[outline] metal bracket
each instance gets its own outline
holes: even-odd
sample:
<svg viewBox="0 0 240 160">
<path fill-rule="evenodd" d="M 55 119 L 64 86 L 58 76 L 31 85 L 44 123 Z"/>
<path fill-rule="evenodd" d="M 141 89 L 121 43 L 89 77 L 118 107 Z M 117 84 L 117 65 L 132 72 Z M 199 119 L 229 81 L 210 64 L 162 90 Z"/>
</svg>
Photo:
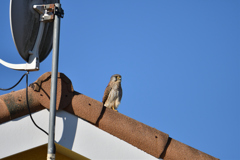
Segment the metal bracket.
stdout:
<svg viewBox="0 0 240 160">
<path fill-rule="evenodd" d="M 33 5 L 33 7 L 40 15 L 40 21 L 47 22 L 52 22 L 54 19 L 54 13 L 55 5 L 53 4 L 43 4 L 41 5 Z"/>
<path fill-rule="evenodd" d="M 52 22 L 54 19 L 54 15 L 58 15 L 56 16 L 63 18 L 64 12 L 65 11 L 61 8 L 56 7 L 55 4 L 45 4 L 41 5 L 34 5 L 33 8 L 41 15 L 40 17 L 40 21 L 48 22 Z"/>
<path fill-rule="evenodd" d="M 64 14 L 64 10 L 61 8 L 55 7 L 54 14 L 61 18 L 63 18 Z"/>
</svg>

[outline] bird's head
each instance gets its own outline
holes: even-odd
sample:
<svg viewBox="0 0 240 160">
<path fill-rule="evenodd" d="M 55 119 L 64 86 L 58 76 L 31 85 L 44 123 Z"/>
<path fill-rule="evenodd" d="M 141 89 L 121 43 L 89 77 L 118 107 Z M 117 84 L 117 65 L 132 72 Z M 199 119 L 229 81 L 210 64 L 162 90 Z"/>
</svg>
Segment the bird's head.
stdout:
<svg viewBox="0 0 240 160">
<path fill-rule="evenodd" d="M 117 74 L 113 74 L 115 75 L 112 75 L 110 80 L 113 82 L 121 82 L 122 77 L 120 76 L 122 75 Z"/>
</svg>

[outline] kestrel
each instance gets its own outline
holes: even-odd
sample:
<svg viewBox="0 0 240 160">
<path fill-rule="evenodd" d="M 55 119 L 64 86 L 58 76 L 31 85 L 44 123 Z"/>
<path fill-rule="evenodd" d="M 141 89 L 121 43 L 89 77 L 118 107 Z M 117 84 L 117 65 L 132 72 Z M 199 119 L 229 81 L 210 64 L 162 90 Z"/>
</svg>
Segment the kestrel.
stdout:
<svg viewBox="0 0 240 160">
<path fill-rule="evenodd" d="M 117 74 L 115 74 L 111 76 L 110 81 L 107 86 L 104 92 L 103 98 L 102 101 L 105 107 L 107 107 L 113 109 L 114 111 L 118 111 L 115 109 L 117 109 L 121 101 L 122 96 L 121 79 L 121 75 Z"/>
</svg>

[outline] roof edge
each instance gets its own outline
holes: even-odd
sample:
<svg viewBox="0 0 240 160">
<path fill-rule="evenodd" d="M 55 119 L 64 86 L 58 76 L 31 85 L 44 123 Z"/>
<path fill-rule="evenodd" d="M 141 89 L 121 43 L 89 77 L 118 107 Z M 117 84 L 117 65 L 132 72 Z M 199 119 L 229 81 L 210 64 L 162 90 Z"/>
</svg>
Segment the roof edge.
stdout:
<svg viewBox="0 0 240 160">
<path fill-rule="evenodd" d="M 175 140 L 169 137 L 168 134 L 162 132 L 156 129 L 146 125 L 140 122 L 108 108 L 104 107 L 102 103 L 96 100 L 75 91 L 73 89 L 71 81 L 63 73 L 58 73 L 57 86 L 57 104 L 56 109 L 62 109 L 83 119 L 89 122 L 103 130 L 125 141 L 157 158 L 164 158 L 164 160 L 177 159 L 189 159 L 190 156 L 193 159 L 204 159 L 215 160 L 216 158 Z M 26 88 L 18 91 L 10 93 L 0 96 L 0 108 L 2 112 L 0 112 L 0 124 L 24 115 L 28 114 L 26 102 Z M 31 112 L 35 112 L 45 108 L 49 109 L 50 97 L 51 75 L 49 71 L 40 77 L 31 87 L 28 87 L 29 104 Z"/>
</svg>

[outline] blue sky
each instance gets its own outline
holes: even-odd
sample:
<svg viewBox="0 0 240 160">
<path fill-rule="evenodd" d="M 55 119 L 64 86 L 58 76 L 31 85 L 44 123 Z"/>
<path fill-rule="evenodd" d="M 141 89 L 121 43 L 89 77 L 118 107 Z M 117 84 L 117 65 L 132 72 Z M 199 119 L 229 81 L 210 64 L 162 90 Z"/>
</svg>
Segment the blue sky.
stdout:
<svg viewBox="0 0 240 160">
<path fill-rule="evenodd" d="M 117 73 L 122 75 L 123 98 L 119 108 L 119 112 L 168 134 L 170 137 L 218 158 L 230 160 L 240 159 L 240 82 L 240 11 L 240 2 L 236 0 L 194 0 L 167 0 L 104 0 L 100 1 L 80 0 L 61 0 L 65 15 L 61 22 L 59 70 L 71 79 L 75 90 L 97 100 L 101 101 L 105 89 L 111 76 Z M 12 39 L 9 20 L 9 0 L 1 0 L 0 51 L 0 58 L 11 63 L 25 63 L 18 53 Z M 11 70 L 0 65 L 1 76 L 0 87 L 9 87 L 16 83 L 24 72 Z M 52 53 L 41 63 L 39 72 L 31 72 L 29 76 L 29 83 L 35 81 L 40 75 L 51 70 Z M 13 90 L 18 90 L 26 87 L 23 81 Z M 1 95 L 9 92 L 0 91 Z"/>
</svg>

